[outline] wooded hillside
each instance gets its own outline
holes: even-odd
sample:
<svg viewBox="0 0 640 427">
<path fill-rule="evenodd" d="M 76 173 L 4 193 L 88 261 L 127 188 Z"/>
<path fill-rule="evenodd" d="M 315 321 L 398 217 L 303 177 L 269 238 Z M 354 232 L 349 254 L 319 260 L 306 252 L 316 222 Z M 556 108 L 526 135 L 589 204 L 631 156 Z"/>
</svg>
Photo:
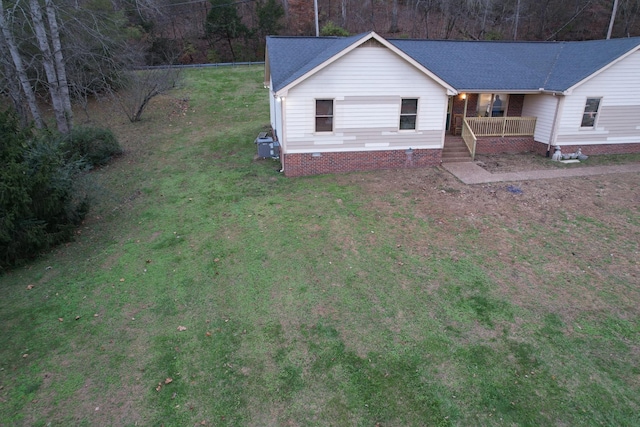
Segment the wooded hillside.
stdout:
<svg viewBox="0 0 640 427">
<path fill-rule="evenodd" d="M 131 85 L 130 69 L 146 65 L 263 61 L 265 38 L 269 35 L 316 35 L 313 0 L 0 0 L 0 94 L 6 95 L 24 121 L 30 118 L 42 127 L 36 101 L 38 95 L 50 97 L 59 130 L 66 133 L 72 126 L 70 100 L 82 102 L 90 96 L 109 94 L 126 85 Z M 610 32 L 613 37 L 640 36 L 640 0 L 413 0 L 317 0 L 320 35 L 349 35 L 373 30 L 385 37 L 408 38 L 492 40 L 580 40 L 605 38 Z"/>
<path fill-rule="evenodd" d="M 575 0 L 562 2 L 545 0 L 318 0 L 319 27 L 328 35 L 342 35 L 341 28 L 350 34 L 373 30 L 386 37 L 409 38 L 494 40 L 576 40 L 601 39 L 606 37 L 614 7 L 614 0 Z M 192 1 L 176 3 L 157 0 L 158 4 L 140 9 L 140 16 L 152 23 L 151 38 L 175 49 L 182 62 L 225 61 L 261 60 L 264 34 L 301 35 L 315 35 L 314 0 L 226 0 Z M 624 37 L 640 35 L 640 0 L 617 0 L 612 37 Z M 207 33 L 204 23 L 208 15 L 219 14 L 215 9 L 234 9 L 243 28 L 232 36 Z M 261 21 L 259 11 L 281 9 L 281 14 L 274 13 L 270 22 Z"/>
</svg>

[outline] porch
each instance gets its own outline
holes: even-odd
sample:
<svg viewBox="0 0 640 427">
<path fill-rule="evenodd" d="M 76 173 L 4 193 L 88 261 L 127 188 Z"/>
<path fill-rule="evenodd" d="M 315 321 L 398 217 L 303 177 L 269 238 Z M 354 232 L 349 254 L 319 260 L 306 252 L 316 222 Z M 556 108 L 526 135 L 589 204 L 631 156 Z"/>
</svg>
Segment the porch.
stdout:
<svg viewBox="0 0 640 427">
<path fill-rule="evenodd" d="M 522 116 L 524 100 L 524 94 L 466 93 L 450 98 L 449 111 L 452 118 L 449 128 L 450 134 L 454 136 L 460 135 L 471 161 L 475 158 L 476 152 L 488 153 L 526 151 L 533 142 L 533 137 L 536 124 L 536 117 L 530 117 Z M 455 142 L 452 138 L 445 139 L 443 154 L 443 161 L 446 153 L 453 149 L 459 150 L 459 142 Z"/>
<path fill-rule="evenodd" d="M 445 139 L 443 154 L 443 161 L 473 161 L 478 149 L 478 140 L 487 141 L 488 146 L 492 144 L 497 147 L 482 147 L 483 152 L 490 151 L 498 152 L 503 151 L 526 151 L 534 134 L 536 117 L 468 117 L 464 118 L 460 115 L 455 115 L 452 132 Z M 461 152 L 461 147 L 466 147 L 466 153 Z M 461 137 L 455 135 L 460 133 Z M 510 144 L 514 147 L 509 148 Z M 460 141 L 464 142 L 463 146 Z"/>
</svg>

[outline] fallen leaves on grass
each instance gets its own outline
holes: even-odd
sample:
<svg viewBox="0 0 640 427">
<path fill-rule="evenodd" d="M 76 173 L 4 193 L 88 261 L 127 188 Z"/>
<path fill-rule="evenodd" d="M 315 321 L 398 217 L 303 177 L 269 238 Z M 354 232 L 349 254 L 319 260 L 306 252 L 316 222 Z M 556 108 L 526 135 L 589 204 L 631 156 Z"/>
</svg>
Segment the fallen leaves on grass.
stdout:
<svg viewBox="0 0 640 427">
<path fill-rule="evenodd" d="M 24 354 L 23 355 L 23 356 L 21 357 L 26 358 L 30 355 L 26 353 Z"/>
<path fill-rule="evenodd" d="M 34 284 L 30 284 L 25 288 L 28 290 L 30 290 L 34 288 L 35 286 Z"/>
<path fill-rule="evenodd" d="M 178 326 L 177 329 L 179 331 L 185 331 L 188 329 L 184 326 Z"/>
<path fill-rule="evenodd" d="M 59 322 L 63 322 L 64 319 L 61 317 L 58 318 Z"/>
<path fill-rule="evenodd" d="M 209 331 L 207 331 L 206 334 L 207 337 L 211 337 L 212 335 L 213 334 Z"/>
<path fill-rule="evenodd" d="M 174 381 L 173 380 L 173 379 L 169 377 L 164 380 L 164 384 L 161 382 L 160 381 L 155 389 L 158 392 L 160 392 L 163 386 L 166 385 L 167 385 Z"/>
<path fill-rule="evenodd" d="M 124 278 L 120 278 L 120 282 L 124 282 L 126 280 Z"/>
</svg>

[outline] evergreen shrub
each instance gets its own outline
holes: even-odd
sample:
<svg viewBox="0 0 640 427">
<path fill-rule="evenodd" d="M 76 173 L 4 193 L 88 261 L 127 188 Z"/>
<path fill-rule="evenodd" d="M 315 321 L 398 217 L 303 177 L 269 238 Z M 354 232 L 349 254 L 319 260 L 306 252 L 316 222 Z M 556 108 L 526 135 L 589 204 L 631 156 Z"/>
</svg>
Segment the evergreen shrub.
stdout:
<svg viewBox="0 0 640 427">
<path fill-rule="evenodd" d="M 101 166 L 106 164 L 115 156 L 122 154 L 122 149 L 114 134 L 109 129 L 94 127 L 74 127 L 70 132 L 62 137 L 63 148 L 67 153 L 67 157 L 72 160 L 77 160 L 84 159 L 92 166 Z"/>
<path fill-rule="evenodd" d="M 12 111 L 0 112 L 0 163 L 2 167 L 0 171 L 0 270 L 20 264 L 57 244 L 68 240 L 72 237 L 75 227 L 81 222 L 89 208 L 88 196 L 78 189 L 79 176 L 88 168 L 83 160 L 71 160 L 66 157 L 59 139 L 49 133 L 37 138 L 31 128 L 22 129 L 16 116 Z"/>
</svg>

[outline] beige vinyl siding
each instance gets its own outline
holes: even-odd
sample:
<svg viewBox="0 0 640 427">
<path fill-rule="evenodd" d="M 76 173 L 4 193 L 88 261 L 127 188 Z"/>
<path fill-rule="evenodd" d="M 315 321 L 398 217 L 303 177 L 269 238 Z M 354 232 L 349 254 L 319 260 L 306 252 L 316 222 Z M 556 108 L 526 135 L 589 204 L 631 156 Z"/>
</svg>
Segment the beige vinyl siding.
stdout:
<svg viewBox="0 0 640 427">
<path fill-rule="evenodd" d="M 276 106 L 276 102 L 274 94 L 271 90 L 269 90 L 269 94 L 270 114 L 270 119 L 271 119 L 270 123 L 272 127 L 272 128 L 277 129 L 278 127 L 276 123 L 276 112 L 275 110 Z"/>
<path fill-rule="evenodd" d="M 640 142 L 640 80 L 638 72 L 640 68 L 640 52 L 635 52 L 588 81 L 579 86 L 566 98 L 557 140 L 557 144 L 585 144 L 583 145 Z M 581 122 L 587 98 L 598 98 L 602 98 L 594 128 L 581 128 Z"/>
<path fill-rule="evenodd" d="M 534 139 L 539 142 L 548 143 L 551 136 L 558 97 L 544 94 L 540 94 L 536 95 L 526 95 L 524 99 L 522 114 L 525 117 L 537 117 L 534 134 Z"/>
<path fill-rule="evenodd" d="M 283 135 L 284 131 L 282 119 L 282 100 L 278 100 L 274 93 L 269 90 L 270 111 L 271 125 L 275 133 L 276 138 L 279 140 L 283 150 L 285 149 L 284 147 L 285 139 Z"/>
<path fill-rule="evenodd" d="M 385 47 L 366 46 L 357 48 L 289 90 L 286 98 L 285 127 L 287 142 L 287 152 L 294 153 L 332 151 L 364 151 L 394 148 L 442 148 L 447 101 L 446 89 Z M 334 99 L 334 133 L 314 133 L 315 99 Z M 418 113 L 416 130 L 399 131 L 400 107 L 402 98 L 418 98 Z"/>
</svg>

